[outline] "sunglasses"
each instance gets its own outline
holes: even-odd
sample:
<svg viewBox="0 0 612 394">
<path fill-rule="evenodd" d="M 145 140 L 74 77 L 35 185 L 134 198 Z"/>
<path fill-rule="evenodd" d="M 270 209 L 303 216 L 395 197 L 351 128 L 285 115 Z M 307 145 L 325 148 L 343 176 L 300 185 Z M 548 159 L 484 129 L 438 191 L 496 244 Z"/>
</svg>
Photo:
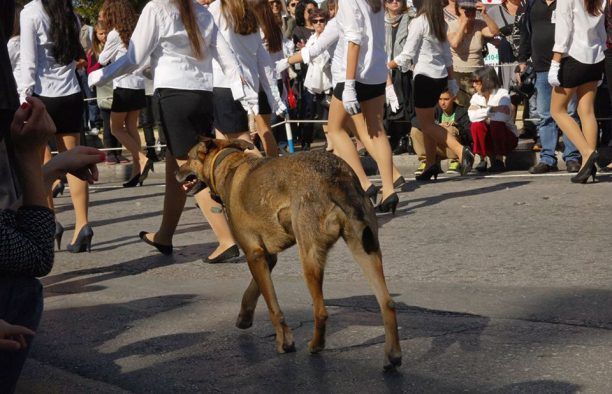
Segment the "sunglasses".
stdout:
<svg viewBox="0 0 612 394">
<path fill-rule="evenodd" d="M 278 5 L 280 4 L 280 0 L 269 0 L 268 3 L 272 5 Z"/>
<path fill-rule="evenodd" d="M 480 84 L 483 82 L 480 80 L 474 79 L 476 80 L 472 80 L 472 83 L 475 84 Z"/>
<path fill-rule="evenodd" d="M 316 19 L 312 20 L 312 23 L 315 24 L 322 23 L 320 24 L 325 24 L 326 22 L 326 20 L 324 19 Z"/>
<path fill-rule="evenodd" d="M 299 3 L 290 3 L 289 2 L 288 7 L 292 8 L 297 7 L 295 6 Z"/>
<path fill-rule="evenodd" d="M 401 3 L 402 0 L 386 0 L 384 1 L 388 4 L 397 3 Z"/>
</svg>

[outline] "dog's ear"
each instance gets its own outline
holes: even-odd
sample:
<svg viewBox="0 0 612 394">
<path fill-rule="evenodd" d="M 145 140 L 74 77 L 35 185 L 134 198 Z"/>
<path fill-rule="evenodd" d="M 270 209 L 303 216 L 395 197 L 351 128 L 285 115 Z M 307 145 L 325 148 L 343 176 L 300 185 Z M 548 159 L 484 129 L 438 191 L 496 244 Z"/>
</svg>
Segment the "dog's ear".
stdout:
<svg viewBox="0 0 612 394">
<path fill-rule="evenodd" d="M 200 137 L 200 141 L 197 146 L 197 154 L 200 161 L 204 161 L 206 155 L 210 153 L 213 149 L 217 147 L 216 140 L 206 137 Z"/>
<path fill-rule="evenodd" d="M 255 145 L 250 142 L 240 139 L 231 139 L 227 142 L 229 142 L 228 147 L 231 147 L 242 150 L 242 151 L 255 149 Z"/>
</svg>

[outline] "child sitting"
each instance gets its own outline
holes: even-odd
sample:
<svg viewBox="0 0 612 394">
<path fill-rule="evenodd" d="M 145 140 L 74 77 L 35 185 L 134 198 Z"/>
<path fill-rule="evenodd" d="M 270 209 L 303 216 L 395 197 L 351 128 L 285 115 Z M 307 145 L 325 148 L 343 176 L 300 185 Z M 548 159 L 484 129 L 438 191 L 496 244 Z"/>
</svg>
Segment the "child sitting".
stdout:
<svg viewBox="0 0 612 394">
<path fill-rule="evenodd" d="M 471 98 L 468 112 L 471 123 L 471 130 L 474 147 L 473 152 L 481 157 L 480 163 L 475 167 L 476 171 L 483 172 L 487 171 L 487 163 L 485 158 L 489 157 L 491 163 L 490 172 L 496 172 L 505 171 L 503 157 L 508 155 L 518 144 L 518 132 L 511 115 L 511 100 L 508 91 L 500 88 L 501 84 L 493 67 L 485 67 L 473 73 L 473 86 L 476 92 Z"/>
</svg>

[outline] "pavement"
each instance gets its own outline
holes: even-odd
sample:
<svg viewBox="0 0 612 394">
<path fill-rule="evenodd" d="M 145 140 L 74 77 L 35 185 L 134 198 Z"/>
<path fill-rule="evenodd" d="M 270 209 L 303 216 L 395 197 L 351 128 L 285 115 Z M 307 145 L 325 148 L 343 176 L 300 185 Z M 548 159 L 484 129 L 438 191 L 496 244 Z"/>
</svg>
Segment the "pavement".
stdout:
<svg viewBox="0 0 612 394">
<path fill-rule="evenodd" d="M 44 315 L 18 387 L 18 393 L 221 392 L 304 392 L 343 393 L 365 392 L 612 393 L 612 271 L 609 259 L 612 212 L 611 175 L 600 176 L 598 184 L 572 185 L 565 171 L 536 177 L 520 171 L 491 176 L 444 176 L 431 184 L 411 181 L 402 189 L 397 215 L 379 215 L 380 238 L 387 281 L 397 305 L 403 364 L 395 373 L 382 373 L 384 331 L 378 307 L 369 286 L 341 240 L 328 255 L 324 291 L 329 314 L 326 350 L 315 356 L 308 355 L 307 344 L 313 329 L 312 307 L 295 246 L 281 254 L 273 277 L 279 301 L 295 336 L 297 352 L 278 356 L 274 350 L 274 336 L 264 302 L 260 302 L 252 329 L 239 330 L 234 325 L 250 274 L 244 259 L 234 264 L 209 265 L 200 261 L 215 249 L 215 238 L 193 201 L 189 199 L 174 239 L 175 255 L 165 258 L 136 237 L 140 230 L 154 231 L 159 226 L 164 188 L 156 173 L 144 186 L 128 189 L 105 178 L 91 189 L 90 219 L 95 233 L 92 252 L 74 255 L 59 250 L 53 271 L 44 280 L 46 298 Z M 74 221 L 69 192 L 56 199 L 58 218 L 67 229 L 64 242 L 70 238 Z"/>
</svg>

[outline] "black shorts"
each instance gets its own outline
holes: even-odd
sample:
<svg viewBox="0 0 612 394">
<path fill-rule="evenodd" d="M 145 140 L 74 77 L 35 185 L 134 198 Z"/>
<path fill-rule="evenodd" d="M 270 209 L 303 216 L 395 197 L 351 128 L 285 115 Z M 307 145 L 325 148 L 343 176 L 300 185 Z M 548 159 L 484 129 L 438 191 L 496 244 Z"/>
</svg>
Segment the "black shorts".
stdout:
<svg viewBox="0 0 612 394">
<path fill-rule="evenodd" d="M 113 100 L 111 110 L 113 112 L 127 112 L 140 110 L 146 106 L 145 89 L 136 89 L 118 88 L 120 87 L 113 89 Z"/>
<path fill-rule="evenodd" d="M 385 95 L 386 83 L 373 85 L 356 82 L 355 85 L 355 89 L 357 94 L 357 98 L 359 102 L 364 102 L 376 98 L 380 96 Z M 333 94 L 338 100 L 342 101 L 342 96 L 344 89 L 345 82 L 340 82 L 334 87 Z"/>
<path fill-rule="evenodd" d="M 604 61 L 594 64 L 586 64 L 578 61 L 572 57 L 568 56 L 561 60 L 561 67 L 559 73 L 559 78 L 560 86 L 564 88 L 573 88 L 589 82 L 595 82 L 601 80 L 604 69 Z"/>
<path fill-rule="evenodd" d="M 259 115 L 271 115 L 272 113 L 271 107 L 270 107 L 266 93 L 262 90 L 260 90 L 258 96 Z"/>
<path fill-rule="evenodd" d="M 37 97 L 44 103 L 46 109 L 56 126 L 56 134 L 70 134 L 81 133 L 83 126 L 83 114 L 84 104 L 82 92 L 78 92 L 71 95 L 60 97 L 50 97 L 34 95 Z"/>
<path fill-rule="evenodd" d="M 159 107 L 160 120 L 169 151 L 177 158 L 185 159 L 190 149 L 197 144 L 201 136 L 214 137 L 212 129 L 212 117 L 213 97 L 212 92 L 195 90 L 183 90 L 168 88 L 157 88 L 155 94 Z"/>
<path fill-rule="evenodd" d="M 414 79 L 414 86 L 413 90 L 414 98 L 414 104 L 415 108 L 432 108 L 436 106 L 442 92 L 447 89 L 448 79 L 446 78 L 434 79 L 421 74 L 417 74 Z"/>
<path fill-rule="evenodd" d="M 240 133 L 241 132 L 249 132 L 249 124 L 248 115 L 242 106 L 240 102 L 234 99 L 230 88 L 213 88 L 214 112 L 214 128 L 224 134 Z"/>
</svg>

